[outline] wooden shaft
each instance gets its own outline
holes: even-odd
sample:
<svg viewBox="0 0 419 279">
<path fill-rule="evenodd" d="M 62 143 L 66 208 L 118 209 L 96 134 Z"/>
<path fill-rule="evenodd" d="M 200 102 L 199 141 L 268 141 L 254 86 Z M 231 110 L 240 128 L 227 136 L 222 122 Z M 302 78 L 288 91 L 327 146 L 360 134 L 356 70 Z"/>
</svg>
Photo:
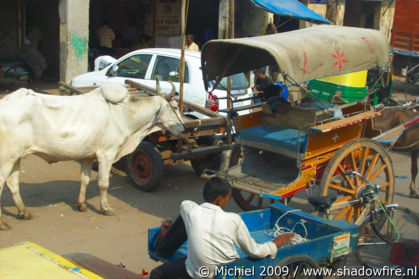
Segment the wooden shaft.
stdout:
<svg viewBox="0 0 419 279">
<path fill-rule="evenodd" d="M 155 88 L 152 88 L 150 87 L 137 82 L 130 80 L 126 79 L 128 80 L 125 80 L 125 84 L 126 84 L 135 88 L 141 89 L 147 91 L 151 93 L 157 94 L 157 92 Z"/>
<path fill-rule="evenodd" d="M 186 101 L 184 101 L 184 106 L 188 107 L 194 110 L 195 111 L 199 112 L 205 115 L 212 117 L 223 117 L 222 115 L 216 112 L 214 112 L 210 110 L 204 108 L 193 103 Z"/>
<path fill-rule="evenodd" d="M 186 0 L 182 0 L 181 7 L 181 49 L 180 70 L 180 82 L 179 109 L 181 116 L 183 112 L 183 102 L 184 84 L 185 64 L 185 42 L 186 14 Z"/>
<path fill-rule="evenodd" d="M 59 86 L 63 86 L 72 92 L 73 92 L 80 95 L 80 94 L 84 94 L 84 92 L 62 81 L 59 81 L 58 84 Z"/>
</svg>

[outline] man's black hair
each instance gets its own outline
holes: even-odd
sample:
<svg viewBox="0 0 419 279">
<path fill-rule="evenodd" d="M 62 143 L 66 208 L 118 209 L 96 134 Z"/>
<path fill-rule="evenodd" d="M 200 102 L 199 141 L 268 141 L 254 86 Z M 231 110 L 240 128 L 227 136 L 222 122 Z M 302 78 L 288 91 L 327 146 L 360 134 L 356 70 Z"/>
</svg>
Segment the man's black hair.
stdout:
<svg viewBox="0 0 419 279">
<path fill-rule="evenodd" d="M 223 197 L 232 192 L 232 188 L 228 181 L 218 177 L 214 177 L 210 179 L 209 179 L 204 186 L 203 195 L 205 201 L 210 203 L 214 201 L 217 197 L 222 196 L 224 196 Z"/>
<path fill-rule="evenodd" d="M 257 73 L 265 74 L 266 72 L 266 67 L 262 67 L 254 69 L 254 72 Z"/>
</svg>

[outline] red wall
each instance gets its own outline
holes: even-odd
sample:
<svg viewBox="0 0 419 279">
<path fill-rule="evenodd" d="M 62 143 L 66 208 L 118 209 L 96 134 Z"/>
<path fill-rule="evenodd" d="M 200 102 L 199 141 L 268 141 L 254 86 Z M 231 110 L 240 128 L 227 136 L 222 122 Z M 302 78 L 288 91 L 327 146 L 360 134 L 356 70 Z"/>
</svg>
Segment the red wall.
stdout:
<svg viewBox="0 0 419 279">
<path fill-rule="evenodd" d="M 396 3 L 395 13 L 393 26 L 391 38 L 391 45 L 396 48 L 404 49 L 412 51 L 419 52 L 419 0 L 397 0 Z"/>
</svg>

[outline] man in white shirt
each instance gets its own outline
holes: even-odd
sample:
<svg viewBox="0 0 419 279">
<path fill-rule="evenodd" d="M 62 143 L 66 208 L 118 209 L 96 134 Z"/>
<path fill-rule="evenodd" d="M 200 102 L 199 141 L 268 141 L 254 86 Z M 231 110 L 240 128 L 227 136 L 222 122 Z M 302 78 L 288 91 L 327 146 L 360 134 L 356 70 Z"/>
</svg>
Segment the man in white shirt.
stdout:
<svg viewBox="0 0 419 279">
<path fill-rule="evenodd" d="M 186 50 L 199 51 L 199 47 L 194 41 L 194 36 L 192 34 L 188 34 L 186 37 L 186 44 L 185 48 Z"/>
<path fill-rule="evenodd" d="M 109 25 L 109 21 L 108 19 L 104 19 L 103 21 L 103 25 L 97 30 L 97 35 L 96 33 L 99 43 L 99 48 L 101 52 L 102 55 L 107 55 L 114 56 L 114 51 L 112 47 L 113 40 L 115 39 L 115 35 L 112 29 Z"/>
<path fill-rule="evenodd" d="M 203 192 L 205 203 L 199 205 L 192 201 L 187 200 L 182 202 L 180 207 L 181 217 L 176 220 L 175 224 L 178 229 L 182 227 L 178 224 L 183 220 L 187 235 L 188 241 L 188 251 L 187 260 L 184 259 L 166 263 L 152 270 L 150 276 L 151 279 L 162 278 L 213 278 L 216 265 L 232 262 L 239 257 L 234 245 L 235 244 L 244 252 L 252 258 L 263 258 L 269 256 L 274 258 L 278 248 L 290 241 L 294 234 L 285 234 L 281 235 L 270 242 L 259 244 L 252 238 L 246 226 L 240 216 L 235 213 L 224 212 L 223 210 L 229 201 L 231 196 L 231 187 L 227 181 L 217 177 L 207 181 Z M 169 230 L 168 236 L 175 234 Z"/>
</svg>

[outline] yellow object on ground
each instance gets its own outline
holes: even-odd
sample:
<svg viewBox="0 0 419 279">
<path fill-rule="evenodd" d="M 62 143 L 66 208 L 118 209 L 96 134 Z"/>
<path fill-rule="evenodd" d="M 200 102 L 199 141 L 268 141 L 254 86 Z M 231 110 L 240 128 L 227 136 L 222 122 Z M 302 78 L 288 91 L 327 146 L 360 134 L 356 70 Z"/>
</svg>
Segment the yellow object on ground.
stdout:
<svg viewBox="0 0 419 279">
<path fill-rule="evenodd" d="M 317 79 L 319 80 L 336 84 L 341 85 L 355 87 L 362 87 L 366 86 L 367 74 L 367 70 L 363 71 L 355 72 L 352 73 L 340 75 L 330 76 L 325 78 Z"/>
<path fill-rule="evenodd" d="M 0 279 L 25 279 L 29 278 L 56 279 L 56 278 L 65 279 L 86 278 L 97 279 L 104 278 L 95 274 L 90 271 L 76 265 L 67 259 L 52 252 L 32 242 L 23 242 L 7 248 L 0 249 Z"/>
</svg>

